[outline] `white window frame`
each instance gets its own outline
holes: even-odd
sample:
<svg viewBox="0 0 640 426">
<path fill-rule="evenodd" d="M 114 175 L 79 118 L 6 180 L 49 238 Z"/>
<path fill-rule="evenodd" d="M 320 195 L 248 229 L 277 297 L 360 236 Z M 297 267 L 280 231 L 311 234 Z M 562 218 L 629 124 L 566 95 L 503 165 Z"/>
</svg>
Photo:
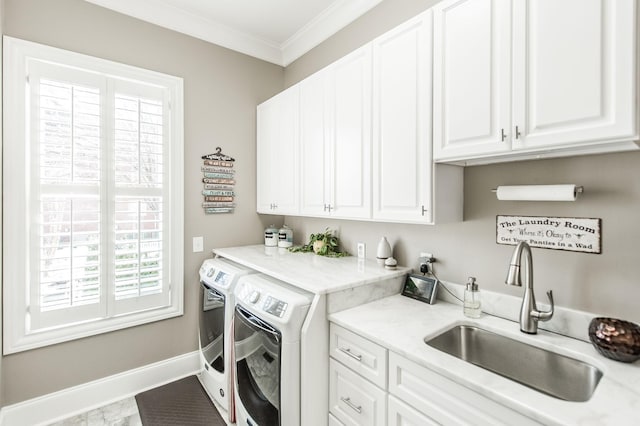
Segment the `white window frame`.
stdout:
<svg viewBox="0 0 640 426">
<path fill-rule="evenodd" d="M 3 266 L 3 354 L 8 354 L 183 315 L 184 310 L 183 275 L 184 198 L 183 193 L 184 170 L 183 85 L 182 78 L 172 76 L 52 47 L 4 36 L 3 55 L 4 68 L 3 149 Z M 169 300 L 164 299 L 156 306 L 131 313 L 122 313 L 121 307 L 109 306 L 105 317 L 68 325 L 32 330 L 30 326 L 30 304 L 29 261 L 31 248 L 30 215 L 33 201 L 30 197 L 30 169 L 32 165 L 30 130 L 28 121 L 29 109 L 27 95 L 29 87 L 28 63 L 34 60 L 58 65 L 116 79 L 121 82 L 139 83 L 161 89 L 170 108 L 169 121 L 164 126 L 170 139 L 169 150 L 164 155 L 166 172 L 163 182 L 163 200 L 165 220 L 170 232 L 163 236 L 163 243 L 169 247 L 170 259 L 165 259 L 164 266 L 167 270 Z M 108 291 L 113 292 L 112 283 L 108 282 Z M 103 222 L 102 227 L 109 228 L 111 224 Z"/>
</svg>

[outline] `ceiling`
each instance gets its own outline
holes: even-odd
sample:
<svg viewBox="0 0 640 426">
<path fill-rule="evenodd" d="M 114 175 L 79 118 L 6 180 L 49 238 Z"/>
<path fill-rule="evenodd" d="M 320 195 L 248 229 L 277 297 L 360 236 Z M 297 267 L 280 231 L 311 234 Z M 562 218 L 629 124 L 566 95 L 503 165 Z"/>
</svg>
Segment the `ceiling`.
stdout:
<svg viewBox="0 0 640 426">
<path fill-rule="evenodd" d="M 286 66 L 381 2 L 383 0 L 85 0 L 97 5 L 198 38 L 275 64 Z"/>
</svg>

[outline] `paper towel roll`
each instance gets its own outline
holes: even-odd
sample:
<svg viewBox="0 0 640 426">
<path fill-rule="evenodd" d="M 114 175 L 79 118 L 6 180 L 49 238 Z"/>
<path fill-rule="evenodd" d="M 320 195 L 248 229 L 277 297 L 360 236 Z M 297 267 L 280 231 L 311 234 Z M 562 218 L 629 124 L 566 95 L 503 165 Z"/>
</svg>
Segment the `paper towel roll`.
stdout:
<svg viewBox="0 0 640 426">
<path fill-rule="evenodd" d="M 498 186 L 497 191 L 497 200 L 537 201 L 575 201 L 577 196 L 578 188 L 573 184 L 560 184 L 558 185 L 527 185 L 505 186 Z"/>
</svg>

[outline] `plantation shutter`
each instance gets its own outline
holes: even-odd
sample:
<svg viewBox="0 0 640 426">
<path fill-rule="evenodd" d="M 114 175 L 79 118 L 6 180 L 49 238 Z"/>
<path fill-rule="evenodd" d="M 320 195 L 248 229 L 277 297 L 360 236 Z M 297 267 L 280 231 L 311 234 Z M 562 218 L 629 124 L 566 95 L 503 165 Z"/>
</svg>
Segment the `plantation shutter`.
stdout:
<svg viewBox="0 0 640 426">
<path fill-rule="evenodd" d="M 31 329 L 36 330 L 140 311 L 170 305 L 169 268 L 166 263 L 168 246 L 164 200 L 165 164 L 168 107 L 163 89 L 40 62 L 32 62 L 29 75 L 31 118 L 32 181 L 30 295 Z"/>
<path fill-rule="evenodd" d="M 102 102 L 106 89 L 106 79 L 93 74 L 42 63 L 33 63 L 30 70 L 31 146 L 31 216 L 31 328 L 38 329 L 59 326 L 63 324 L 101 318 L 107 314 L 106 295 L 105 256 L 103 233 L 104 186 L 101 181 L 104 170 L 103 143 L 105 111 Z"/>
<path fill-rule="evenodd" d="M 3 100 L 12 107 L 3 109 L 3 325 L 3 354 L 9 354 L 179 316 L 184 313 L 183 282 L 184 189 L 183 98 L 183 80 L 178 77 L 10 37 L 3 36 Z"/>
<path fill-rule="evenodd" d="M 114 85 L 114 123 L 113 130 L 114 176 L 113 207 L 114 229 L 113 233 L 114 249 L 113 273 L 115 286 L 114 291 L 116 314 L 136 310 L 148 309 L 155 306 L 169 304 L 169 268 L 165 254 L 169 250 L 167 234 L 164 226 L 168 217 L 165 204 L 166 178 L 168 171 L 165 164 L 166 138 L 168 131 L 168 106 L 164 99 L 165 94 L 162 90 L 151 87 L 142 87 L 118 80 Z"/>
</svg>

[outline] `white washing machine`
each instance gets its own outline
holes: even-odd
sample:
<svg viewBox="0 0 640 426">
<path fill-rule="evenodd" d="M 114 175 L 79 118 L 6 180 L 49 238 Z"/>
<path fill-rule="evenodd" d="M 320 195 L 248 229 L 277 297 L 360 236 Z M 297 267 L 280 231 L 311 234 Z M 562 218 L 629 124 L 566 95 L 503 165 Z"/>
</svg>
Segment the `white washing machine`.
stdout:
<svg viewBox="0 0 640 426">
<path fill-rule="evenodd" d="M 242 276 L 236 285 L 235 294 L 236 303 L 234 317 L 235 379 L 235 390 L 237 424 L 243 426 L 300 426 L 301 331 L 314 295 L 261 274 Z"/>
<path fill-rule="evenodd" d="M 221 413 L 229 422 L 235 422 L 235 411 L 233 393 L 233 360 L 232 356 L 233 346 L 233 337 L 232 324 L 234 308 L 234 297 L 233 292 L 239 278 L 256 272 L 247 268 L 228 260 L 220 258 L 206 259 L 201 266 L 199 273 L 201 286 L 200 297 L 199 333 L 200 353 L 203 370 L 199 377 L 205 389 L 214 402 L 225 411 Z"/>
</svg>

